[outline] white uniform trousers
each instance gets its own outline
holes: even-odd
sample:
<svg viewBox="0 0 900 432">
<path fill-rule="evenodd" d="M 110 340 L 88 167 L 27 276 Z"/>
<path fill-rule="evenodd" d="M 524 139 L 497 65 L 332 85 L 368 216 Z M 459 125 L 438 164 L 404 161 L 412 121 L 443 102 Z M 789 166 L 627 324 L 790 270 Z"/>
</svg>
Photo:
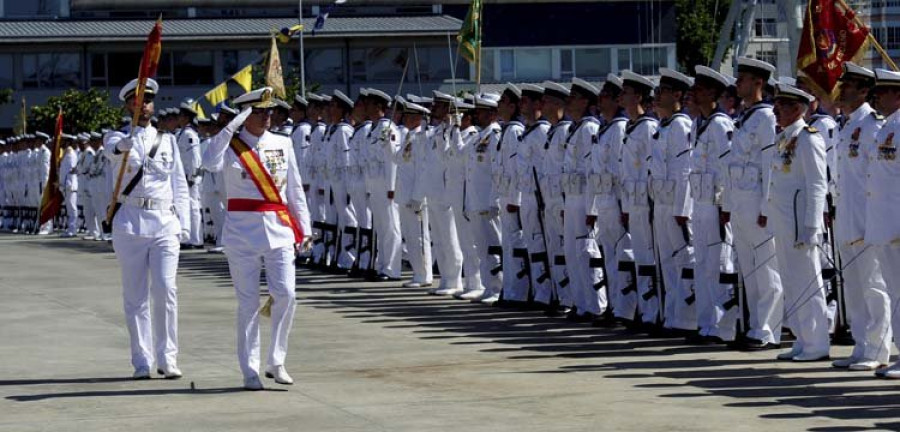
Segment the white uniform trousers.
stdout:
<svg viewBox="0 0 900 432">
<path fill-rule="evenodd" d="M 499 217 L 491 217 L 488 212 L 478 212 L 474 214 L 470 213 L 472 233 L 479 259 L 479 267 L 481 282 L 485 291 L 485 296 L 499 295 L 503 285 L 502 252 L 502 245 L 501 222 Z"/>
<path fill-rule="evenodd" d="M 757 224 L 759 213 L 759 193 L 751 193 L 744 196 L 735 196 L 736 208 L 731 213 L 731 219 L 735 245 L 741 274 L 743 278 L 749 315 L 747 336 L 768 343 L 780 344 L 781 328 L 784 311 L 784 296 L 775 249 L 775 238 Z"/>
<path fill-rule="evenodd" d="M 839 246 L 843 268 L 845 305 L 851 332 L 855 343 L 851 357 L 863 360 L 873 360 L 886 365 L 890 355 L 890 337 L 885 338 L 884 334 L 890 334 L 890 310 L 891 300 L 888 295 L 876 249 L 870 246 L 846 244 Z"/>
<path fill-rule="evenodd" d="M 350 199 L 355 213 L 358 229 L 364 229 L 368 230 L 372 230 L 372 216 L 369 207 L 364 185 L 355 188 L 351 183 L 349 190 Z M 359 230 L 357 230 L 357 234 L 355 240 L 355 251 L 359 270 L 369 270 L 371 262 L 371 249 L 375 246 L 371 243 L 372 238 L 365 240 L 370 243 L 366 251 L 362 251 L 364 242 Z"/>
<path fill-rule="evenodd" d="M 210 200 L 210 213 L 212 224 L 212 236 L 214 237 L 216 246 L 222 246 L 222 237 L 224 225 L 224 220 L 226 211 L 225 204 L 221 197 L 223 195 L 218 195 Z"/>
<path fill-rule="evenodd" d="M 66 235 L 75 235 L 78 230 L 78 201 L 77 203 L 78 196 L 77 192 L 65 192 L 64 195 L 67 214 L 67 222 Z"/>
<path fill-rule="evenodd" d="M 451 289 L 463 287 L 462 277 L 463 257 L 459 242 L 456 223 L 453 211 L 449 205 L 428 197 L 426 208 L 430 225 L 430 233 L 433 244 L 432 248 L 440 273 L 439 289 Z"/>
<path fill-rule="evenodd" d="M 464 291 L 470 291 L 483 289 L 480 271 L 480 265 L 481 257 L 476 249 L 474 237 L 474 221 L 470 219 L 475 217 L 470 214 L 468 220 L 462 209 L 463 207 L 461 201 L 458 205 L 455 203 L 451 205 L 459 245 L 463 259 L 462 264 L 463 285 Z"/>
<path fill-rule="evenodd" d="M 528 251 L 524 236 L 524 226 L 521 216 L 521 212 L 509 213 L 505 208 L 501 210 L 500 220 L 502 231 L 502 243 L 503 254 L 502 265 L 504 274 L 502 291 L 504 300 L 527 301 L 530 288 L 530 280 L 528 268 Z"/>
<path fill-rule="evenodd" d="M 642 322 L 647 323 L 655 323 L 660 317 L 660 298 L 658 287 L 653 286 L 653 276 L 656 262 L 649 213 L 649 207 L 634 208 L 629 214 L 629 227 L 635 264 L 637 268 L 637 278 L 636 283 L 638 299 L 638 306 Z"/>
<path fill-rule="evenodd" d="M 113 232 L 113 247 L 121 268 L 125 319 L 130 336 L 132 364 L 135 368 L 151 367 L 155 359 L 156 367 L 163 368 L 177 365 L 178 343 L 177 330 L 178 314 L 176 276 L 179 259 L 179 241 L 176 235 L 151 238 L 136 236 L 120 232 Z M 152 320 L 150 309 L 152 299 Z"/>
<path fill-rule="evenodd" d="M 311 208 L 311 217 L 313 222 L 327 223 L 331 220 L 329 216 L 331 204 L 330 187 L 326 185 L 319 185 L 320 189 L 314 189 L 315 200 L 314 204 Z M 319 230 L 318 235 L 319 243 L 314 246 L 312 253 L 313 259 L 317 262 L 322 261 L 327 256 L 326 243 L 331 243 L 333 234 L 324 230 Z M 327 260 L 323 261 L 328 264 Z"/>
<path fill-rule="evenodd" d="M 694 270 L 694 287 L 696 302 L 697 323 L 700 335 L 718 337 L 726 341 L 734 341 L 736 330 L 736 321 L 740 308 L 736 305 L 727 310 L 725 306 L 736 294 L 733 287 L 727 284 L 720 284 L 719 280 L 721 273 L 734 273 L 734 249 L 730 223 L 722 227 L 720 223 L 719 210 L 717 206 L 707 203 L 695 203 L 693 211 L 693 240 L 695 257 Z M 723 242 L 722 235 L 723 228 L 725 234 Z"/>
<path fill-rule="evenodd" d="M 190 233 L 188 239 L 183 239 L 189 244 L 195 246 L 201 246 L 204 244 L 203 237 L 202 212 L 202 208 L 200 196 L 200 184 L 195 183 L 189 186 L 189 198 L 190 224 Z"/>
<path fill-rule="evenodd" d="M 335 214 L 337 221 L 340 244 L 336 244 L 338 251 L 336 255 L 338 267 L 344 269 L 350 269 L 357 258 L 357 253 L 354 235 L 345 232 L 345 228 L 351 228 L 355 232 L 358 225 L 355 210 L 351 202 L 345 185 L 341 179 L 333 184 L 332 189 L 334 196 L 334 202 Z"/>
<path fill-rule="evenodd" d="M 824 285 L 821 275 L 821 264 L 818 250 L 815 245 L 799 248 L 794 247 L 794 215 L 777 214 L 769 219 L 777 239 L 775 245 L 782 283 L 784 287 L 784 321 L 795 335 L 794 350 L 807 355 L 827 355 L 830 347 L 828 319 Z"/>
<path fill-rule="evenodd" d="M 602 268 L 591 266 L 592 258 L 595 262 L 600 259 L 601 255 L 595 240 L 596 235 L 595 228 L 586 226 L 586 205 L 583 195 L 569 195 L 565 202 L 564 225 L 564 254 L 566 258 L 566 266 L 570 280 L 570 290 L 574 297 L 575 306 L 580 314 L 590 313 L 596 315 L 601 314 L 608 306 L 606 291 L 598 289 L 603 276 Z"/>
<path fill-rule="evenodd" d="M 553 200 L 546 203 L 545 218 L 548 253 L 551 265 L 551 276 L 556 289 L 557 300 L 561 306 L 571 307 L 575 307 L 575 300 L 574 293 L 571 286 L 571 280 L 566 265 L 564 251 L 564 224 L 562 212 L 564 208 L 564 203 L 560 200 Z"/>
<path fill-rule="evenodd" d="M 98 179 L 96 183 L 98 186 L 96 190 L 92 191 L 91 198 L 91 205 L 98 221 L 101 222 L 105 220 L 107 207 L 109 203 L 109 195 L 103 184 L 104 179 Z M 100 232 L 102 236 L 102 230 Z"/>
<path fill-rule="evenodd" d="M 882 275 L 886 285 L 886 290 L 890 299 L 891 308 L 887 318 L 891 324 L 890 331 L 885 331 L 881 338 L 889 343 L 892 339 L 892 335 L 900 335 L 900 247 L 892 246 L 873 246 L 877 258 L 882 270 Z M 894 337 L 894 344 L 900 349 L 900 336 Z M 884 354 L 878 353 L 878 357 Z"/>
<path fill-rule="evenodd" d="M 603 274 L 606 279 L 606 290 L 607 300 L 615 316 L 622 319 L 633 320 L 637 304 L 637 298 L 635 292 L 623 293 L 631 283 L 631 275 L 626 272 L 619 272 L 618 267 L 618 262 L 626 260 L 626 249 L 630 249 L 630 237 L 625 231 L 621 224 L 621 214 L 618 206 L 602 208 L 598 211 L 595 233 L 595 240 L 601 248 L 600 252 L 604 262 Z"/>
<path fill-rule="evenodd" d="M 694 250 L 691 244 L 691 224 L 690 220 L 685 226 L 679 226 L 674 219 L 672 205 L 656 204 L 654 211 L 654 219 L 655 239 L 659 252 L 660 265 L 665 291 L 664 310 L 663 314 L 665 327 L 674 329 L 695 330 L 697 326 L 694 289 L 694 279 L 683 279 L 683 272 L 685 268 L 693 269 L 694 259 Z"/>
<path fill-rule="evenodd" d="M 548 257 L 544 239 L 544 233 L 538 217 L 538 209 L 535 197 L 523 195 L 520 210 L 522 220 L 525 245 L 529 253 L 530 265 L 530 281 L 535 301 L 548 306 L 552 295 L 552 281 L 551 274 L 552 258 Z"/>
<path fill-rule="evenodd" d="M 264 264 L 268 291 L 274 300 L 271 310 L 271 340 L 267 363 L 269 367 L 283 366 L 288 349 L 289 334 L 292 327 L 296 305 L 295 298 L 295 279 L 294 248 L 289 246 L 267 250 L 248 250 L 226 247 L 225 251 L 238 302 L 237 315 L 237 351 L 239 364 L 244 378 L 258 376 L 260 368 L 260 337 L 259 328 L 260 288 L 260 274 Z"/>
<path fill-rule="evenodd" d="M 95 208 L 93 203 L 94 199 L 93 197 L 94 192 L 89 190 L 85 190 L 83 196 L 82 204 L 85 223 L 85 230 L 87 235 L 96 237 L 100 235 L 101 232 L 98 220 L 98 215 L 95 211 Z"/>
<path fill-rule="evenodd" d="M 398 205 L 395 200 L 387 199 L 387 190 L 376 188 L 370 197 L 373 215 L 373 223 L 377 239 L 376 271 L 391 278 L 401 278 L 402 240 L 400 231 L 399 210 Z"/>
<path fill-rule="evenodd" d="M 430 234 L 428 227 L 429 223 L 428 212 L 424 210 L 418 213 L 404 206 L 399 208 L 402 235 L 405 240 L 408 251 L 408 259 L 413 271 L 413 282 L 424 283 L 430 284 L 433 280 L 432 263 L 432 248 Z"/>
</svg>

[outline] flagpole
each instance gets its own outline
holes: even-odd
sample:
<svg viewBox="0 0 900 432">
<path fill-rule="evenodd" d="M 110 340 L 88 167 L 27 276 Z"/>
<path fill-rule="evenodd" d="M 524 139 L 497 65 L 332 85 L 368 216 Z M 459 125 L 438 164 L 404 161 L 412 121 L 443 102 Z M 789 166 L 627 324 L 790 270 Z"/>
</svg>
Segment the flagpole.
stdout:
<svg viewBox="0 0 900 432">
<path fill-rule="evenodd" d="M 300 58 L 300 93 L 304 98 L 306 94 L 305 89 L 305 62 L 304 39 L 304 29 L 301 27 L 299 40 Z M 298 0 L 298 16 L 299 22 L 302 27 L 303 23 L 303 13 L 302 9 L 303 5 L 303 0 Z"/>
<path fill-rule="evenodd" d="M 22 105 L 22 134 L 26 134 L 27 132 L 27 115 L 26 100 L 24 97 L 21 99 Z"/>
<path fill-rule="evenodd" d="M 450 62 L 451 68 L 451 74 L 452 96 L 455 98 L 457 94 L 456 91 L 456 80 L 455 73 L 456 63 L 454 60 L 452 46 L 451 37 L 450 33 L 447 33 L 448 49 L 448 54 Z M 456 113 L 458 114 L 458 107 L 456 103 L 453 103 Z M 458 56 L 455 58 L 458 59 Z"/>
<path fill-rule="evenodd" d="M 870 28 L 867 34 L 867 38 L 873 45 L 876 50 L 881 56 L 884 61 L 891 67 L 893 71 L 900 71 L 900 69 L 872 34 Z M 837 0 L 840 5 L 845 9 L 853 13 L 854 20 L 857 25 L 862 28 L 869 28 L 861 20 L 853 9 L 842 0 Z"/>
<path fill-rule="evenodd" d="M 476 76 L 477 80 L 476 85 L 476 93 L 481 94 L 481 77 L 482 73 L 481 69 L 482 53 L 482 39 L 483 41 L 482 32 L 482 24 L 483 20 L 481 7 L 479 7 L 478 14 L 478 50 L 476 62 Z"/>
</svg>

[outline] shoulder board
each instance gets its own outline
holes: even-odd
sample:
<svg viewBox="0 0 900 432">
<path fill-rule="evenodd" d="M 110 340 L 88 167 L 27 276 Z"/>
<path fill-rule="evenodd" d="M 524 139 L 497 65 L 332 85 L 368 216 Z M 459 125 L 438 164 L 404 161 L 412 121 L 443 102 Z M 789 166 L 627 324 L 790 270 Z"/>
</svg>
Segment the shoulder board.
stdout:
<svg viewBox="0 0 900 432">
<path fill-rule="evenodd" d="M 875 120 L 881 121 L 885 119 L 886 118 L 882 115 L 874 111 L 870 114 Z"/>
<path fill-rule="evenodd" d="M 807 132 L 813 134 L 818 133 L 819 131 L 818 129 L 812 126 L 807 126 L 803 129 Z"/>
</svg>

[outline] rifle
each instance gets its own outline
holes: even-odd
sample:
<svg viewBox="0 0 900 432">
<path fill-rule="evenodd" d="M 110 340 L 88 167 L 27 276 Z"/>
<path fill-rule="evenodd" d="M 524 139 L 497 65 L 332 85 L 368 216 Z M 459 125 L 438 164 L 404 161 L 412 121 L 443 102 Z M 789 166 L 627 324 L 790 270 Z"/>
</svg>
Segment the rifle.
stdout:
<svg viewBox="0 0 900 432">
<path fill-rule="evenodd" d="M 546 206 L 541 189 L 536 168 L 535 166 L 532 166 L 532 173 L 535 186 L 535 195 L 537 206 L 537 213 L 540 230 L 545 253 L 544 256 L 544 268 L 548 276 L 551 272 L 549 256 L 549 251 L 548 242 L 546 236 L 546 227 L 544 217 L 544 213 Z M 554 279 L 550 276 L 551 289 L 550 306 L 551 311 L 559 305 L 559 297 Z"/>
</svg>

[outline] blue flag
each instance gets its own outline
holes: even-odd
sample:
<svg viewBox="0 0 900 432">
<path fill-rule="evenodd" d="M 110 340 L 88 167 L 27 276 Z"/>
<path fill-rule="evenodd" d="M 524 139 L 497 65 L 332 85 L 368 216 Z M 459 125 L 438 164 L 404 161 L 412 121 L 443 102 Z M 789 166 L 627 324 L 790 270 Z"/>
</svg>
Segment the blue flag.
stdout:
<svg viewBox="0 0 900 432">
<path fill-rule="evenodd" d="M 333 4 L 328 5 L 324 10 L 325 11 L 320 11 L 319 15 L 316 17 L 316 21 L 312 30 L 312 35 L 315 35 L 315 32 L 324 28 L 325 22 L 330 14 L 337 6 L 346 2 L 348 0 L 335 0 Z"/>
</svg>

